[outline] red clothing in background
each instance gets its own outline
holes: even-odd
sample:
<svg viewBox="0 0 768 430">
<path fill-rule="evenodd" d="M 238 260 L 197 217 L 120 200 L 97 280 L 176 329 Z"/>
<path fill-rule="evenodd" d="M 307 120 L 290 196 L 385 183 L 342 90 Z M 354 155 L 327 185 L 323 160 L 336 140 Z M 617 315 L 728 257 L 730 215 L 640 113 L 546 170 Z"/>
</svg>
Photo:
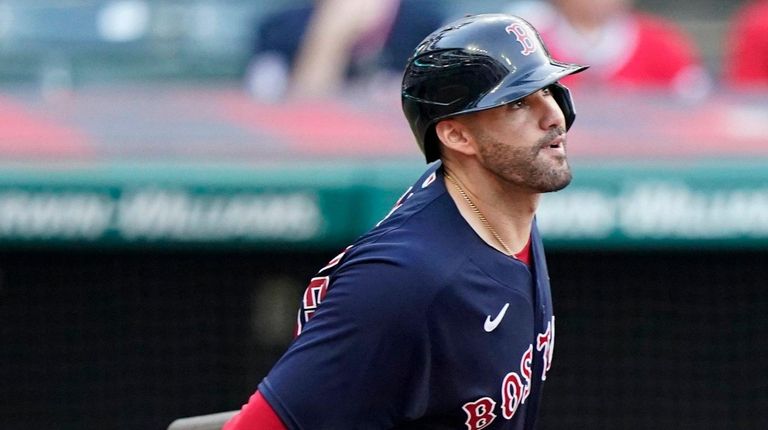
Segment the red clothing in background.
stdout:
<svg viewBox="0 0 768 430">
<path fill-rule="evenodd" d="M 768 1 L 764 0 L 750 2 L 738 12 L 733 19 L 723 47 L 725 61 L 723 65 L 723 70 L 725 82 L 733 86 L 757 85 L 768 86 Z"/>
<path fill-rule="evenodd" d="M 706 77 L 701 65 L 698 50 L 690 37 L 677 25 L 663 18 L 642 13 L 628 13 L 609 22 L 600 30 L 588 36 L 575 31 L 562 17 L 557 17 L 541 30 L 541 35 L 553 56 L 563 61 L 592 65 L 590 73 L 569 76 L 562 81 L 567 85 L 575 86 L 587 82 L 603 86 L 645 87 L 649 86 L 682 90 L 689 82 Z"/>
</svg>

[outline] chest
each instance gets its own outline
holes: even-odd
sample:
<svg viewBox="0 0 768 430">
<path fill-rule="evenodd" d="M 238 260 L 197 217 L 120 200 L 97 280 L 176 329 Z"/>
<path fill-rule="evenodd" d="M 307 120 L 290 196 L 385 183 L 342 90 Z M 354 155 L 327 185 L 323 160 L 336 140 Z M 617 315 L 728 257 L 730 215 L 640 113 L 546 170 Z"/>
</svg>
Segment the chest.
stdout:
<svg viewBox="0 0 768 430">
<path fill-rule="evenodd" d="M 535 417 L 542 385 L 552 361 L 554 345 L 554 318 L 547 279 L 537 279 L 526 271 L 515 271 L 506 274 L 490 276 L 481 268 L 470 268 L 436 300 L 429 312 L 431 361 L 430 390 L 433 394 L 431 406 L 435 412 L 441 411 L 465 422 L 467 428 L 512 429 L 530 428 L 530 417 Z"/>
</svg>

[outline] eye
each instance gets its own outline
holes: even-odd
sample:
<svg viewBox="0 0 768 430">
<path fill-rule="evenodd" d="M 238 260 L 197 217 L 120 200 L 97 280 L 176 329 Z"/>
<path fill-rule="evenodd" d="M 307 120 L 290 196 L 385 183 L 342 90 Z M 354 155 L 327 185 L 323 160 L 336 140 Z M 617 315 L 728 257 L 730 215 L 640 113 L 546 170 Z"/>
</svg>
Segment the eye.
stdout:
<svg viewBox="0 0 768 430">
<path fill-rule="evenodd" d="M 542 89 L 541 90 L 543 95 L 547 95 L 547 96 L 552 94 L 550 88 L 551 87 L 546 87 Z"/>
<path fill-rule="evenodd" d="M 524 98 L 520 100 L 516 101 L 509 104 L 508 106 L 512 109 L 520 109 L 524 108 L 527 104 Z"/>
</svg>

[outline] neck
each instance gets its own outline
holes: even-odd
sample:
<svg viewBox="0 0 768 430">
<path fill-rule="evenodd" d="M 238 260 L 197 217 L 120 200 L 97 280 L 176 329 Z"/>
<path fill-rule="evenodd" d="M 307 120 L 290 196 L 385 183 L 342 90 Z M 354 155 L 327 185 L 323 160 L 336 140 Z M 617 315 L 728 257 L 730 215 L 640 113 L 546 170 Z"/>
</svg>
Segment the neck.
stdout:
<svg viewBox="0 0 768 430">
<path fill-rule="evenodd" d="M 462 216 L 479 236 L 491 246 L 507 254 L 517 253 L 526 245 L 529 239 L 533 217 L 539 201 L 539 194 L 528 191 L 488 173 L 482 174 L 474 173 L 470 170 L 454 168 L 449 165 L 444 165 L 446 176 L 446 188 L 453 199 Z"/>
</svg>

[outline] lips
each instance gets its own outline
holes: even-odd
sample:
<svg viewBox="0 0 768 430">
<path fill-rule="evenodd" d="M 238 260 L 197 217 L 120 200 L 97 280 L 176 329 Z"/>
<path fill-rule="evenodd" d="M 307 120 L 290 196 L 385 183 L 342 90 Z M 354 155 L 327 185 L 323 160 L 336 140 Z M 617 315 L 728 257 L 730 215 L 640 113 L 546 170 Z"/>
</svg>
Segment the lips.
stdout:
<svg viewBox="0 0 768 430">
<path fill-rule="evenodd" d="M 552 149 L 557 150 L 564 150 L 566 142 L 566 138 L 565 134 L 560 134 L 555 136 L 550 139 L 546 139 L 540 147 L 540 150 Z"/>
<path fill-rule="evenodd" d="M 550 141 L 548 145 L 544 145 L 552 148 L 561 148 L 565 146 L 565 135 L 559 135 Z"/>
</svg>

